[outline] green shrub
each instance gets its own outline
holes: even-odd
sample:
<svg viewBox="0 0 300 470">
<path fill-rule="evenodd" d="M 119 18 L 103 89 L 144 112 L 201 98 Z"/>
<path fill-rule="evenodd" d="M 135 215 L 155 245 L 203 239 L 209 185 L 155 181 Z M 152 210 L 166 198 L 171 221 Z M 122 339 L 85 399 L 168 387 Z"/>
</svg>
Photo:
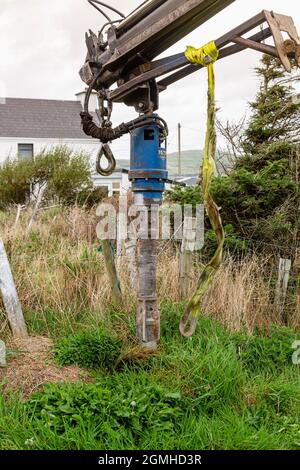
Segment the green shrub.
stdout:
<svg viewBox="0 0 300 470">
<path fill-rule="evenodd" d="M 110 333 L 103 329 L 98 329 L 96 332 L 90 331 L 70 336 L 59 341 L 54 350 L 57 360 L 62 365 L 68 365 L 75 364 L 90 369 L 113 369 L 121 351 L 122 344 L 120 340 Z"/>
<path fill-rule="evenodd" d="M 75 153 L 66 146 L 60 146 L 48 151 L 43 151 L 39 154 L 35 156 L 34 160 L 28 160 L 8 159 L 0 168 L 0 209 L 5 209 L 12 204 L 23 204 L 27 202 L 35 186 L 47 184 L 47 188 L 44 194 L 44 200 L 50 200 L 55 199 L 64 204 L 71 204 L 78 201 L 78 203 L 88 201 L 89 197 L 98 202 L 102 197 L 97 190 L 95 192 L 91 179 L 91 175 L 90 160 L 88 155 L 83 153 Z"/>
<path fill-rule="evenodd" d="M 203 200 L 201 187 L 197 185 L 198 186 L 189 186 L 184 188 L 179 186 L 175 186 L 173 190 L 166 191 L 165 196 L 166 201 L 182 205 L 187 204 L 191 204 L 195 208 L 198 204 L 202 204 Z"/>
<path fill-rule="evenodd" d="M 266 254 L 277 252 L 282 257 L 293 257 L 299 230 L 299 160 L 300 152 L 299 139 L 300 105 L 291 100 L 295 91 L 279 60 L 264 54 L 256 73 L 260 80 L 260 86 L 254 101 L 249 103 L 252 111 L 250 118 L 243 129 L 239 126 L 229 126 L 228 143 L 233 155 L 239 155 L 228 177 L 220 176 L 214 179 L 211 186 L 211 193 L 216 203 L 220 208 L 223 226 L 233 226 L 233 233 L 226 241 L 227 248 L 235 255 L 237 251 L 240 255 L 248 250 L 247 242 L 261 251 L 262 243 Z M 182 204 L 189 203 L 195 204 L 201 202 L 201 189 L 195 188 L 177 188 L 167 195 L 168 200 Z M 213 231 L 206 235 L 205 254 L 211 254 L 215 245 Z M 235 234 L 247 243 L 241 242 L 235 239 Z M 207 218 L 205 228 L 210 229 Z"/>
</svg>

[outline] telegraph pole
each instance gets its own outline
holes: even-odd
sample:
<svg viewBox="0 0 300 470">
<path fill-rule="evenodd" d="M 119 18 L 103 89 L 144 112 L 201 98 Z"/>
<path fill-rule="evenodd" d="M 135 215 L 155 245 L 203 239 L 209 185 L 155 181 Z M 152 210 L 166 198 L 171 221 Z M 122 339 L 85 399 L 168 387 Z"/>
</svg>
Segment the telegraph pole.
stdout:
<svg viewBox="0 0 300 470">
<path fill-rule="evenodd" d="M 181 176 L 182 172 L 181 163 L 181 125 L 182 124 L 178 123 L 178 176 Z"/>
</svg>

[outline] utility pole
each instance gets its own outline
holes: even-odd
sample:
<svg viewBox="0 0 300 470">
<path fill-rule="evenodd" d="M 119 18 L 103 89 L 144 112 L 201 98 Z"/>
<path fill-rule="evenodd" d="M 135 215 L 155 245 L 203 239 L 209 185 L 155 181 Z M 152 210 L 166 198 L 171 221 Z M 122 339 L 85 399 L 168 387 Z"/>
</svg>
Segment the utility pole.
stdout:
<svg viewBox="0 0 300 470">
<path fill-rule="evenodd" d="M 181 176 L 182 172 L 181 163 L 181 125 L 182 124 L 178 123 L 178 176 Z"/>
</svg>

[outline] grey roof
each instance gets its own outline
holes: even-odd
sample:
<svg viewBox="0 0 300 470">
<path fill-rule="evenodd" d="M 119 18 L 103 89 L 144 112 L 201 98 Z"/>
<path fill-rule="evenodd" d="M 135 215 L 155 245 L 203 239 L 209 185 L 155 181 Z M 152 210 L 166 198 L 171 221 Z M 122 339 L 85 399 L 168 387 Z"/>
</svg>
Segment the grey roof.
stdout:
<svg viewBox="0 0 300 470">
<path fill-rule="evenodd" d="M 4 102 L 0 100 L 0 137 L 48 138 L 69 139 L 90 139 L 84 133 L 81 128 L 80 116 L 79 115 L 82 110 L 82 106 L 80 101 L 49 100 L 41 99 L 7 98 Z"/>
</svg>

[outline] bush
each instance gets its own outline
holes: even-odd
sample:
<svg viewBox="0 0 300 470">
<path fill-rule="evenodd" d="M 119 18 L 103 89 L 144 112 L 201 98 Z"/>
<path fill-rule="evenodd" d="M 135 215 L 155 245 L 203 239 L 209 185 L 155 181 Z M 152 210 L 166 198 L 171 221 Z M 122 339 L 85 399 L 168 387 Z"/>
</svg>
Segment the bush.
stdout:
<svg viewBox="0 0 300 470">
<path fill-rule="evenodd" d="M 62 365 L 68 365 L 75 364 L 90 369 L 113 369 L 121 351 L 122 344 L 120 340 L 110 333 L 103 329 L 99 329 L 94 332 L 90 331 L 72 335 L 59 341 L 54 351 L 58 362 Z"/>
<path fill-rule="evenodd" d="M 230 241 L 227 237 L 227 246 L 233 253 L 246 251 L 247 247 L 235 240 L 234 235 L 260 247 L 263 242 L 265 252 L 279 253 L 281 257 L 295 257 L 295 243 L 299 229 L 299 158 L 300 154 L 299 137 L 299 127 L 300 105 L 293 102 L 292 97 L 295 92 L 279 60 L 265 54 L 255 72 L 260 79 L 260 87 L 254 101 L 250 103 L 252 113 L 244 129 L 238 125 L 221 126 L 234 156 L 241 155 L 236 161 L 228 176 L 214 178 L 211 187 L 211 193 L 217 205 L 221 207 L 220 212 L 224 226 L 232 225 L 233 231 Z M 167 196 L 169 200 L 183 204 L 201 201 L 200 188 L 176 189 Z M 211 234 L 208 234 L 206 241 L 210 242 Z M 212 252 L 209 246 L 207 251 Z"/>
<path fill-rule="evenodd" d="M 198 186 L 189 186 L 184 188 L 177 185 L 173 190 L 166 191 L 165 196 L 166 201 L 179 204 L 181 205 L 188 204 L 192 205 L 194 209 L 199 204 L 203 203 L 202 191 L 201 187 L 197 185 Z"/>
<path fill-rule="evenodd" d="M 67 204 L 71 204 L 75 202 L 85 201 L 91 195 L 95 198 L 91 176 L 90 164 L 88 155 L 81 153 L 75 153 L 66 146 L 61 146 L 55 148 L 50 151 L 43 151 L 32 160 L 7 160 L 0 169 L 0 209 L 5 209 L 12 204 L 23 204 L 27 202 L 35 187 L 42 185 L 47 184 L 47 188 L 44 194 L 44 199 L 49 200 L 57 199 L 60 203 Z M 103 198 L 99 196 L 98 203 Z"/>
</svg>

